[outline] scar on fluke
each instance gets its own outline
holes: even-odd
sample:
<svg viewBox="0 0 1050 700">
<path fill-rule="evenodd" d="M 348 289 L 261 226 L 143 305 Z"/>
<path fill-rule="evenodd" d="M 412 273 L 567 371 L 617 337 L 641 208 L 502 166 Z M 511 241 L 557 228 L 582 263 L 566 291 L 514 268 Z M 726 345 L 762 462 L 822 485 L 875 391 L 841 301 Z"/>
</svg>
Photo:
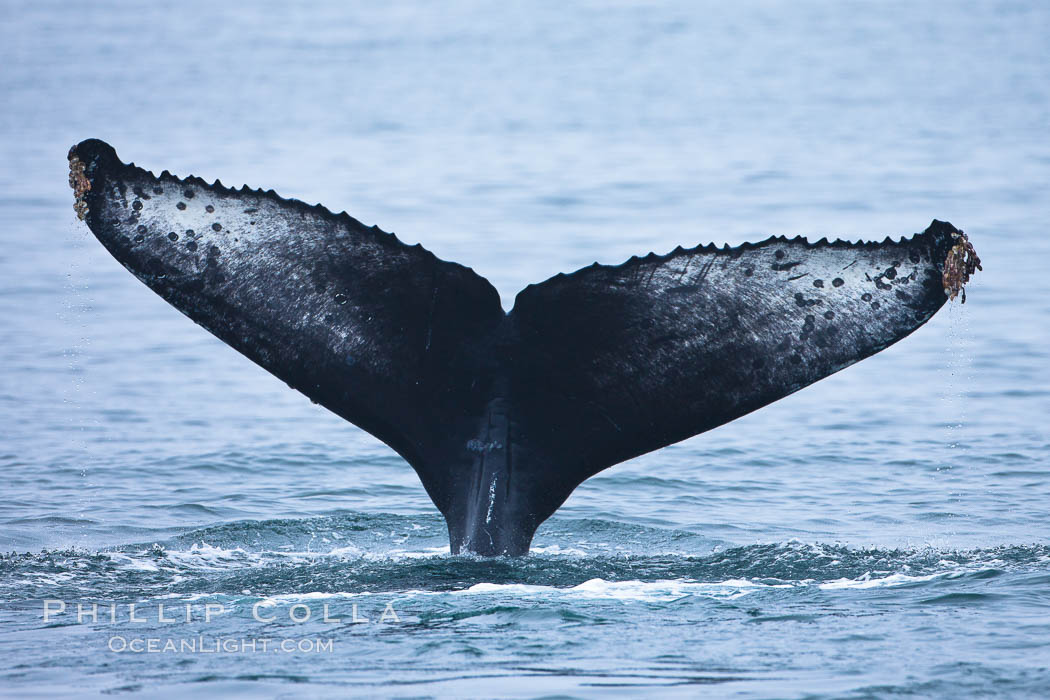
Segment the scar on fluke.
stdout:
<svg viewBox="0 0 1050 700">
<path fill-rule="evenodd" d="M 608 467 L 718 427 L 812 384 L 907 337 L 958 295 L 982 264 L 965 234 L 947 222 L 934 220 L 923 232 L 897 240 L 857 242 L 778 237 L 732 247 L 711 244 L 631 258 L 620 265 L 593 265 L 527 286 L 506 312 L 494 287 L 476 272 L 341 213 L 261 190 L 235 189 L 123 164 L 109 145 L 90 139 L 70 149 L 69 165 L 77 215 L 124 268 L 186 315 L 299 392 L 385 442 L 412 466 L 447 523 L 452 554 L 518 555 L 527 553 L 536 530 L 581 483 Z"/>
</svg>

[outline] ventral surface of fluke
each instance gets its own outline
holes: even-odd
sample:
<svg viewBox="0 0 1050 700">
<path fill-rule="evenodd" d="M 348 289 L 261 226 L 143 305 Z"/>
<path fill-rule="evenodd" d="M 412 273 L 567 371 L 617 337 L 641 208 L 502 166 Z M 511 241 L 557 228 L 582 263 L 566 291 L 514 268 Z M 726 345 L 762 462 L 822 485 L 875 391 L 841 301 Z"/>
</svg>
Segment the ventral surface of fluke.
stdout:
<svg viewBox="0 0 1050 700">
<path fill-rule="evenodd" d="M 231 188 L 123 164 L 108 143 L 88 139 L 69 150 L 70 178 L 76 213 L 121 264 L 180 311 L 292 387 L 388 444 L 412 466 L 448 524 L 452 553 L 516 555 L 527 553 L 536 528 L 586 479 L 607 467 L 727 423 L 869 356 L 912 333 L 960 291 L 981 264 L 966 236 L 950 224 L 935 220 L 924 232 L 902 240 L 864 243 L 777 237 L 733 247 L 701 246 L 633 259 L 616 266 L 595 265 L 526 287 L 506 314 L 494 287 L 477 273 L 352 218 L 267 191 Z"/>
</svg>

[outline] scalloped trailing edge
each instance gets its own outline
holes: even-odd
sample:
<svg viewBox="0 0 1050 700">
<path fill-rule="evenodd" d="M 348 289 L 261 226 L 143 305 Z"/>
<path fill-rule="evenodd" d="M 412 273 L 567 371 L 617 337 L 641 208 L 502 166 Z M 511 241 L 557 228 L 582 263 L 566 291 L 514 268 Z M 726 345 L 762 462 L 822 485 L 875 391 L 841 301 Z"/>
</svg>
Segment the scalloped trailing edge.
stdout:
<svg viewBox="0 0 1050 700">
<path fill-rule="evenodd" d="M 419 243 L 410 245 L 399 239 L 395 233 L 386 231 L 375 225 L 369 226 L 358 220 L 345 211 L 334 213 L 321 203 L 311 204 L 296 198 L 285 198 L 272 189 L 252 188 L 245 184 L 238 188 L 224 186 L 218 178 L 212 183 L 192 174 L 180 178 L 166 169 L 158 175 L 148 169 L 136 165 L 134 161 L 124 163 L 108 143 L 97 141 L 111 152 L 113 161 L 120 166 L 134 169 L 158 183 L 174 182 L 179 185 L 188 184 L 210 189 L 222 195 L 228 195 L 249 192 L 282 204 L 286 204 L 317 214 L 335 221 L 341 221 L 383 235 L 377 239 L 384 244 L 407 249 L 417 249 L 434 260 L 461 268 L 483 281 L 488 281 L 472 268 L 457 262 L 442 259 Z M 80 158 L 77 149 L 92 139 L 71 146 L 68 156 L 70 167 L 69 183 L 75 194 L 74 210 L 80 220 L 85 220 L 90 212 L 87 202 L 87 194 L 92 188 L 91 182 L 86 173 L 87 164 Z"/>
<path fill-rule="evenodd" d="M 887 245 L 903 245 L 927 234 L 923 232 L 894 239 L 888 235 L 882 242 L 860 240 L 854 241 L 837 238 L 831 242 L 826 236 L 812 243 L 801 234 L 790 239 L 784 235 L 774 235 L 758 242 L 746 242 L 732 247 L 727 243 L 720 247 L 712 242 L 687 248 L 680 245 L 668 253 L 661 255 L 651 252 L 644 256 L 635 255 L 620 264 L 610 265 L 596 263 L 569 273 L 559 272 L 548 279 L 570 277 L 589 269 L 617 269 L 642 262 L 667 261 L 678 255 L 704 253 L 735 254 L 777 243 L 802 244 L 809 248 L 832 247 L 872 248 Z M 218 178 L 211 185 L 202 178 L 192 175 L 181 178 L 165 170 L 158 176 L 150 170 L 136 166 L 134 162 L 124 164 L 108 144 L 100 142 L 110 150 L 116 162 L 126 167 L 134 168 L 160 183 L 168 179 L 180 184 L 192 184 L 213 189 L 222 194 L 249 192 L 318 213 L 330 218 L 351 223 L 384 235 L 387 242 L 407 248 L 417 248 L 439 261 L 450 263 L 466 270 L 484 280 L 472 267 L 439 258 L 419 243 L 410 246 L 402 241 L 393 232 L 387 232 L 375 225 L 367 226 L 344 211 L 336 214 L 320 203 L 311 205 L 299 199 L 282 197 L 272 189 L 252 188 L 245 184 L 239 189 L 224 186 Z M 966 300 L 965 286 L 975 272 L 983 268 L 971 242 L 962 230 L 950 233 L 956 242 L 949 250 L 944 263 L 942 280 L 945 293 L 953 301 L 959 295 L 963 304 Z M 86 174 L 86 165 L 78 156 L 77 149 L 82 143 L 69 148 L 69 183 L 75 194 L 74 209 L 79 220 L 84 220 L 89 213 L 87 197 L 93 186 Z M 526 285 L 527 289 L 543 282 Z"/>
<path fill-rule="evenodd" d="M 692 255 L 702 253 L 713 253 L 723 255 L 738 255 L 748 250 L 758 249 L 777 243 L 803 245 L 809 249 L 828 248 L 875 249 L 888 245 L 904 246 L 930 234 L 926 231 L 901 236 L 896 240 L 887 235 L 883 241 L 853 241 L 837 238 L 830 242 L 826 236 L 811 242 L 807 237 L 800 235 L 790 238 L 784 235 L 772 235 L 767 238 L 757 242 L 748 241 L 731 247 L 727 242 L 721 246 L 714 243 L 699 244 L 691 248 L 685 248 L 680 245 L 668 253 L 662 255 L 651 251 L 645 255 L 635 255 L 620 264 L 602 264 L 597 262 L 568 273 L 560 272 L 543 281 L 529 284 L 522 291 L 541 285 L 550 280 L 571 279 L 590 270 L 621 270 L 633 265 L 652 262 L 663 263 L 681 255 Z M 957 237 L 962 232 L 952 226 L 952 236 Z M 948 223 L 935 221 L 933 223 Z"/>
</svg>

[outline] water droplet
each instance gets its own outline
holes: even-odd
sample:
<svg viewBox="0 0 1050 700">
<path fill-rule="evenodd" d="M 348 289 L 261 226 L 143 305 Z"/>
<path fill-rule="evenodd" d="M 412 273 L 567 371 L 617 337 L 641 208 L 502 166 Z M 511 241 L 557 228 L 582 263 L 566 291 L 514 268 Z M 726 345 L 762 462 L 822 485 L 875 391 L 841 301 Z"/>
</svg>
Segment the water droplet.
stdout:
<svg viewBox="0 0 1050 700">
<path fill-rule="evenodd" d="M 212 225 L 212 229 L 217 232 L 221 231 L 223 229 L 222 228 L 221 224 L 217 223 L 213 223 Z"/>
<path fill-rule="evenodd" d="M 832 285 L 837 288 L 843 286 L 844 282 L 844 280 L 840 278 L 836 278 L 832 280 Z"/>
<path fill-rule="evenodd" d="M 142 234 L 138 234 L 133 239 L 135 243 L 141 243 L 144 241 L 144 237 Z"/>
<path fill-rule="evenodd" d="M 137 211 L 141 210 L 143 206 L 140 200 L 135 200 L 132 205 L 133 209 Z"/>
<path fill-rule="evenodd" d="M 205 209 L 207 213 L 212 213 L 215 211 L 214 206 L 209 204 L 210 205 L 206 205 Z"/>
<path fill-rule="evenodd" d="M 187 249 L 192 252 L 196 251 L 198 247 L 197 243 L 193 241 L 189 241 L 186 245 Z"/>
<path fill-rule="evenodd" d="M 177 241 L 179 237 L 177 233 L 173 232 L 169 232 L 168 237 L 172 242 Z"/>
<path fill-rule="evenodd" d="M 138 233 L 143 234 L 147 231 L 147 229 L 145 225 L 139 225 L 136 229 Z"/>
<path fill-rule="evenodd" d="M 341 305 L 345 304 L 347 301 L 347 297 L 341 293 L 337 293 L 334 298 L 337 303 Z"/>
<path fill-rule="evenodd" d="M 190 189 L 187 188 L 184 192 L 184 196 L 188 199 L 192 199 L 194 196 L 194 192 Z"/>
<path fill-rule="evenodd" d="M 186 209 L 186 205 L 185 203 L 180 201 L 176 204 L 176 208 L 179 210 L 184 210 Z"/>
</svg>

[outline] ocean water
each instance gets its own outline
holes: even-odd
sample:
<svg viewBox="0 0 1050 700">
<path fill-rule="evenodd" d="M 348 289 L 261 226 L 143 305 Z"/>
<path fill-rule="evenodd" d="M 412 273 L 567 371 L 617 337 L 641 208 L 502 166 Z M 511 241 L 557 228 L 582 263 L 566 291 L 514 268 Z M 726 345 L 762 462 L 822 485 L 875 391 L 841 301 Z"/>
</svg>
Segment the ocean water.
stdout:
<svg viewBox="0 0 1050 700">
<path fill-rule="evenodd" d="M 5 3 L 0 43 L 0 690 L 13 697 L 126 694 L 154 697 L 274 696 L 475 697 L 1046 697 L 1050 692 L 1050 189 L 1050 4 L 1036 2 L 722 3 L 471 3 L 255 3 L 247 10 L 216 3 Z M 581 266 L 711 241 L 733 244 L 777 234 L 877 239 L 920 231 L 935 217 L 967 230 L 985 264 L 967 294 L 901 344 L 725 427 L 607 470 L 583 485 L 539 531 L 529 557 L 487 560 L 449 555 L 445 526 L 410 468 L 384 445 L 305 399 L 197 327 L 126 273 L 74 217 L 65 153 L 87 136 L 103 138 L 143 167 L 266 188 L 342 211 L 472 267 L 494 283 L 508 307 L 520 287 Z"/>
</svg>

